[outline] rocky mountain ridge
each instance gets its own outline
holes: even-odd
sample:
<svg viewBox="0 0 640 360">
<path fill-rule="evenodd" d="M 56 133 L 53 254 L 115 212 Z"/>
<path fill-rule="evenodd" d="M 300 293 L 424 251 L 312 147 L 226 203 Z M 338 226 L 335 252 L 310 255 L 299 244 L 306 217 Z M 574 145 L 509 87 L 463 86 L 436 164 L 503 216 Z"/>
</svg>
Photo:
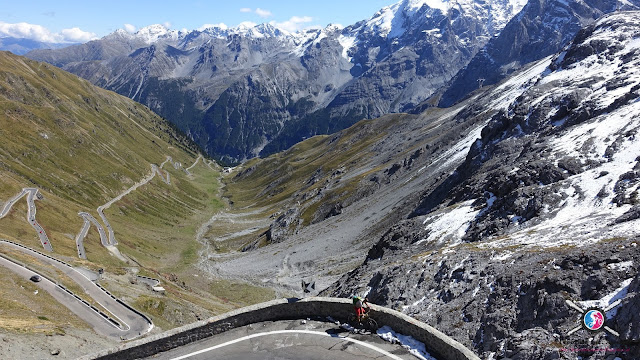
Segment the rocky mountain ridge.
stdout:
<svg viewBox="0 0 640 360">
<path fill-rule="evenodd" d="M 300 280 L 314 279 L 324 295 L 347 297 L 355 293 L 368 296 L 372 302 L 395 308 L 435 326 L 477 352 L 482 358 L 546 359 L 638 357 L 639 328 L 633 314 L 638 305 L 638 174 L 640 94 L 639 60 L 640 12 L 622 12 L 608 15 L 580 31 L 567 48 L 540 61 L 530 64 L 495 86 L 484 87 L 450 109 L 429 108 L 417 115 L 392 115 L 364 121 L 334 135 L 309 139 L 281 154 L 245 164 L 232 175 L 231 190 L 251 184 L 255 189 L 244 201 L 233 190 L 231 199 L 242 207 L 248 202 L 274 207 L 273 214 L 250 233 L 240 232 L 208 237 L 210 242 L 219 245 L 232 238 L 245 243 L 244 253 L 216 254 L 202 263 L 210 272 L 223 276 L 238 277 L 290 291 L 299 289 Z M 578 331 L 572 334 L 582 315 L 565 301 L 569 300 L 582 310 L 595 306 L 608 309 L 606 323 L 615 333 Z M 357 145 L 357 156 L 347 152 Z M 341 270 L 355 268 L 341 277 Z M 592 349 L 617 349 L 608 352 Z"/>
<path fill-rule="evenodd" d="M 143 103 L 178 126 L 211 154 L 228 161 L 238 161 L 288 148 L 305 137 L 333 132 L 347 127 L 363 118 L 373 118 L 389 112 L 406 111 L 425 99 L 444 84 L 524 6 L 524 2 L 499 0 L 487 2 L 467 1 L 455 3 L 419 0 L 403 0 L 376 13 L 372 18 L 344 28 L 331 25 L 323 29 L 289 33 L 264 23 L 253 27 L 243 25 L 235 28 L 213 27 L 201 31 L 183 32 L 169 30 L 160 25 L 149 26 L 132 35 L 121 30 L 99 40 L 59 50 L 30 52 L 29 57 L 53 64 L 87 79 L 94 83 Z"/>
<path fill-rule="evenodd" d="M 476 350 L 483 358 L 538 359 L 572 358 L 578 348 L 583 359 L 638 357 L 637 345 L 640 340 L 640 328 L 631 315 L 638 306 L 638 203 L 636 198 L 640 148 L 635 134 L 640 128 L 640 77 L 636 71 L 640 52 L 640 12 L 624 12 L 607 16 L 580 31 L 567 49 L 535 64 L 492 91 L 502 93 L 502 101 L 476 104 L 476 113 L 484 107 L 498 107 L 498 113 L 492 116 L 470 147 L 464 162 L 438 185 L 425 193 L 420 203 L 407 218 L 389 229 L 369 252 L 363 264 L 325 291 L 334 295 L 346 296 L 355 291 L 366 293 L 372 301 L 395 307 L 429 322 Z M 603 332 L 591 334 L 584 330 L 569 334 L 581 315 L 565 303 L 568 299 L 585 309 L 591 306 L 614 309 L 607 313 L 607 325 L 619 335 Z M 509 82 L 519 82 L 514 91 L 503 91 Z"/>
<path fill-rule="evenodd" d="M 482 50 L 476 54 L 469 64 L 460 70 L 448 85 L 439 99 L 439 106 L 447 107 L 458 101 L 477 88 L 480 80 L 480 85 L 495 84 L 525 64 L 538 60 L 555 53 L 564 48 L 581 28 L 590 24 L 605 14 L 621 10 L 626 11 L 640 9 L 640 1 L 612 1 L 592 2 L 542 1 L 529 1 L 519 14 L 505 26 L 505 30 L 496 37 L 491 39 Z"/>
</svg>

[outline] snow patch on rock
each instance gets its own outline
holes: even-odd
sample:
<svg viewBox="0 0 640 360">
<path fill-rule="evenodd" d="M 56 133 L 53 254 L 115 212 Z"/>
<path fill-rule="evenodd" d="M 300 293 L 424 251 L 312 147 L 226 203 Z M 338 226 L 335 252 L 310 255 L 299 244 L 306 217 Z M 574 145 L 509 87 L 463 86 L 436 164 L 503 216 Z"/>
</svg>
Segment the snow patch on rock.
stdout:
<svg viewBox="0 0 640 360">
<path fill-rule="evenodd" d="M 459 204 L 445 212 L 442 212 L 432 216 L 427 217 L 424 221 L 426 228 L 429 232 L 429 235 L 425 241 L 432 242 L 442 242 L 446 241 L 453 245 L 460 243 L 471 223 L 480 211 L 471 206 L 474 200 L 470 200 Z"/>
<path fill-rule="evenodd" d="M 377 334 L 384 340 L 392 343 L 399 344 L 419 359 L 424 360 L 437 360 L 426 351 L 425 344 L 413 338 L 413 337 L 397 333 L 389 326 L 384 326 L 377 330 Z"/>
<path fill-rule="evenodd" d="M 349 54 L 349 50 L 356 44 L 356 40 L 357 40 L 355 36 L 351 36 L 341 35 L 338 37 L 338 41 L 342 47 L 343 48 L 342 53 L 342 57 L 346 59 L 347 61 L 351 62 L 352 58 Z"/>
</svg>

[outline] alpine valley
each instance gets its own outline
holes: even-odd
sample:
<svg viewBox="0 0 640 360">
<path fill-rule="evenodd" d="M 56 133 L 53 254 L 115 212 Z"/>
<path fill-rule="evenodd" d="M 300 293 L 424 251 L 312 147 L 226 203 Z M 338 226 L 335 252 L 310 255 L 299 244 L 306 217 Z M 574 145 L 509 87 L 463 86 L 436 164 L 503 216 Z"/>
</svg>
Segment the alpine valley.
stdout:
<svg viewBox="0 0 640 360">
<path fill-rule="evenodd" d="M 307 137 L 341 130 L 364 118 L 373 118 L 387 113 L 410 110 L 448 82 L 493 37 L 499 34 L 508 22 L 526 3 L 522 0 L 463 1 L 458 3 L 405 0 L 379 11 L 371 18 L 343 28 L 331 24 L 324 29 L 289 33 L 267 24 L 250 27 L 224 28 L 216 27 L 187 32 L 169 30 L 161 25 L 150 26 L 132 34 L 120 30 L 99 40 L 58 50 L 40 50 L 29 52 L 28 57 L 53 64 L 87 79 L 96 85 L 112 90 L 145 104 L 188 134 L 210 155 L 229 162 L 235 162 L 285 149 Z"/>
<path fill-rule="evenodd" d="M 55 249 L 51 255 L 92 272 L 102 270 L 102 285 L 152 318 L 159 332 L 238 307 L 275 298 L 306 296 L 299 284 L 316 283 L 311 295 L 347 297 L 356 293 L 432 325 L 486 359 L 640 359 L 640 99 L 640 0 L 613 1 L 403 0 L 354 25 L 290 33 L 267 24 L 230 28 L 216 27 L 184 32 L 153 24 L 133 34 L 120 30 L 98 40 L 59 49 L 30 51 L 26 57 L 0 53 L 0 202 L 0 210 L 14 206 L 0 217 L 0 237 L 29 247 L 41 246 L 31 223 L 23 220 L 32 202 L 13 201 L 23 188 L 38 189 L 38 219 Z M 11 300 L 34 290 L 5 271 L 2 276 L 0 328 L 15 331 L 4 343 L 31 341 L 34 353 L 49 353 L 44 336 L 59 338 L 68 332 L 78 344 L 75 356 L 110 345 L 79 325 L 83 322 L 67 312 L 44 320 L 28 311 L 68 311 L 44 300 L 23 306 Z M 578 309 L 606 308 L 608 332 L 573 331 L 581 320 Z M 82 236 L 84 212 L 109 219 L 117 244 L 103 239 L 97 224 Z M 166 294 L 149 292 L 138 275 L 160 279 Z M 40 263 L 33 265 L 67 285 L 67 278 Z M 26 334 L 15 334 L 23 318 L 33 322 Z M 28 263 L 27 257 L 1 247 L 2 253 Z M 79 257 L 78 239 L 85 236 L 86 255 Z M 223 169 L 211 159 L 238 166 Z"/>
</svg>

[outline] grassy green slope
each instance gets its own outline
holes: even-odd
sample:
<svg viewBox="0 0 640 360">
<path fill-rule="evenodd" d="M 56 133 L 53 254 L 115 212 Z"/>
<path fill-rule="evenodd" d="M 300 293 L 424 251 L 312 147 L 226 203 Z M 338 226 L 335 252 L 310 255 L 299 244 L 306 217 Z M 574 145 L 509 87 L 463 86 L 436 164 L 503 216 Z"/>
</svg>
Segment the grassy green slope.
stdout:
<svg viewBox="0 0 640 360">
<path fill-rule="evenodd" d="M 45 200 L 37 202 L 37 218 L 47 231 L 56 252 L 74 258 L 76 249 L 73 239 L 83 222 L 76 212 L 87 211 L 98 217 L 95 209 L 150 174 L 150 163 L 160 164 L 168 156 L 184 164 L 192 164 L 196 158 L 196 151 L 162 119 L 146 108 L 114 93 L 98 89 L 85 81 L 48 65 L 4 53 L 0 57 L 0 153 L 2 186 L 0 190 L 0 199 L 6 201 L 25 187 L 35 187 L 41 190 Z M 35 234 L 25 237 L 15 235 L 33 232 L 23 220 L 25 214 L 16 208 L 4 222 L 0 234 L 37 247 Z M 187 189 L 178 188 L 182 194 L 176 195 L 191 198 L 202 197 L 197 189 L 192 186 Z M 175 204 L 161 203 L 156 210 L 169 213 Z M 196 204 L 192 201 L 187 211 L 205 210 L 205 204 Z M 152 221 L 153 215 L 146 219 L 135 219 L 134 223 Z M 155 185 L 162 182 L 157 178 L 151 181 Z"/>
<path fill-rule="evenodd" d="M 38 222 L 44 227 L 54 248 L 54 256 L 78 265 L 94 269 L 104 268 L 106 272 L 105 286 L 133 303 L 142 305 L 163 329 L 195 320 L 194 313 L 202 317 L 243 305 L 243 300 L 214 295 L 216 280 L 193 281 L 200 248 L 196 238 L 197 228 L 223 207 L 219 197 L 219 169 L 200 160 L 188 176 L 184 169 L 194 163 L 198 155 L 197 149 L 164 120 L 142 105 L 112 92 L 100 89 L 81 79 L 54 67 L 0 51 L 0 207 L 25 187 L 39 188 L 44 199 L 36 201 Z M 151 164 L 160 165 L 169 156 L 183 167 L 176 168 L 167 162 L 162 169 L 171 175 L 171 183 L 167 184 L 158 176 L 112 205 L 105 212 L 115 232 L 119 251 L 132 261 L 123 262 L 101 246 L 97 230 L 92 226 L 85 240 L 87 260 L 78 259 L 75 238 L 84 223 L 78 212 L 87 211 L 99 220 L 96 208 L 114 198 L 151 173 Z M 23 197 L 0 222 L 0 237 L 41 250 L 36 234 L 26 220 L 26 202 Z M 158 298 L 143 286 L 130 284 L 132 267 L 144 275 L 160 278 L 168 293 Z M 273 295 L 257 289 L 264 299 Z"/>
</svg>

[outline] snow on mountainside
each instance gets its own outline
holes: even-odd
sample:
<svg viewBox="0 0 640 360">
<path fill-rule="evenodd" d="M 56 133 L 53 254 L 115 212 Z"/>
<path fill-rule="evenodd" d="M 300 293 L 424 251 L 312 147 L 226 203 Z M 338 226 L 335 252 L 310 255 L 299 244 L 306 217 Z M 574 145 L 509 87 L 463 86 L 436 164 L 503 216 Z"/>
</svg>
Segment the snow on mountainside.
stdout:
<svg viewBox="0 0 640 360">
<path fill-rule="evenodd" d="M 511 115 L 516 111 L 529 110 L 520 123 L 512 125 L 498 138 L 477 140 L 474 145 L 478 149 L 511 138 L 525 138 L 532 135 L 525 130 L 533 116 L 537 127 L 549 126 L 549 130 L 558 130 L 550 140 L 547 152 L 553 154 L 551 160 L 566 174 L 571 174 L 561 186 L 563 199 L 558 210 L 548 206 L 539 214 L 547 219 L 542 222 L 534 218 L 530 219 L 514 214 L 508 214 L 512 244 L 556 246 L 583 242 L 584 238 L 576 235 L 593 234 L 592 241 L 631 233 L 637 224 L 631 223 L 603 228 L 602 224 L 610 224 L 629 211 L 638 212 L 631 204 L 620 203 L 619 198 L 627 198 L 639 190 L 640 181 L 630 181 L 631 186 L 621 185 L 620 181 L 634 172 L 640 151 L 640 142 L 622 141 L 640 128 L 640 101 L 630 101 L 640 90 L 640 75 L 637 71 L 640 61 L 637 56 L 640 52 L 640 34 L 635 27 L 618 26 L 614 32 L 610 23 L 629 18 L 639 20 L 638 13 L 614 15 L 599 23 L 592 35 L 580 44 L 575 44 L 558 56 L 546 58 L 505 82 L 493 91 L 500 95 L 487 105 Z M 449 239 L 453 245 L 460 243 L 474 223 L 489 211 L 496 201 L 495 195 L 487 187 L 484 197 L 467 200 L 453 211 L 425 218 L 426 230 L 439 229 L 423 241 Z M 569 126 L 575 116 L 584 117 L 599 115 L 580 125 Z M 593 54 L 592 43 L 612 49 L 605 54 Z M 590 55 L 574 63 L 565 57 L 584 52 Z M 578 161 L 570 166 L 590 169 L 580 173 L 575 168 L 567 169 L 566 161 Z M 533 243 L 528 234 L 533 230 L 540 234 Z M 508 174 L 514 174 L 522 170 L 516 165 Z M 489 157 L 484 150 L 478 150 L 480 158 Z M 502 248 L 506 242 L 502 238 L 495 245 Z M 581 225 L 575 234 L 573 230 L 575 224 Z M 532 220 L 533 227 L 528 227 L 526 220 Z M 486 202 L 486 206 L 478 208 L 478 203 Z M 539 183 L 542 189 L 546 184 Z"/>
<path fill-rule="evenodd" d="M 147 44 L 151 44 L 157 42 L 161 39 L 166 40 L 176 40 L 179 36 L 178 31 L 174 30 L 170 30 L 163 25 L 159 24 L 155 24 L 143 28 L 136 32 L 135 36 L 140 38 L 144 40 Z"/>
<path fill-rule="evenodd" d="M 488 32 L 494 34 L 500 31 L 512 17 L 524 7 L 526 0 L 492 0 L 488 2 L 472 0 L 453 1 L 437 0 L 404 0 L 393 5 L 383 8 L 370 19 L 365 22 L 363 26 L 367 32 L 376 32 L 383 36 L 394 38 L 401 36 L 415 21 L 413 17 L 420 14 L 420 10 L 425 10 L 421 15 L 427 17 L 431 17 L 437 12 L 444 14 L 454 11 L 476 19 L 484 19 Z"/>
<path fill-rule="evenodd" d="M 508 115 L 499 121 L 511 118 L 513 123 L 504 128 L 505 133 L 493 138 L 485 137 L 477 142 L 478 151 L 476 155 L 479 161 L 485 161 L 486 151 L 483 147 L 493 147 L 488 142 L 507 141 L 512 138 L 542 137 L 536 133 L 547 134 L 546 159 L 562 170 L 557 182 L 529 185 L 547 191 L 555 191 L 558 198 L 556 204 L 545 204 L 534 215 L 512 214 L 511 220 L 514 244 L 530 244 L 530 237 L 525 234 L 534 231 L 538 234 L 534 246 L 557 246 L 563 244 L 584 244 L 585 240 L 594 241 L 629 234 L 638 226 L 636 219 L 640 216 L 637 196 L 640 183 L 640 143 L 634 137 L 640 126 L 640 76 L 637 70 L 640 66 L 640 17 L 639 13 L 622 13 L 610 16 L 579 33 L 575 41 L 568 49 L 552 59 L 540 62 L 549 66 L 536 76 L 534 85 L 517 98 L 509 102 L 508 111 L 519 115 Z M 520 172 L 516 163 L 513 171 Z M 486 191 L 492 190 L 487 183 Z"/>
<path fill-rule="evenodd" d="M 385 7 L 376 13 L 361 26 L 355 29 L 360 30 L 364 29 L 366 33 L 375 34 L 382 37 L 396 38 L 400 36 L 411 26 L 418 21 L 414 16 L 432 17 L 436 12 L 446 14 L 451 11 L 456 11 L 469 17 L 479 19 L 485 23 L 490 33 L 494 34 L 499 32 L 513 16 L 519 12 L 526 4 L 526 0 L 494 0 L 488 1 L 466 0 L 453 2 L 437 0 L 403 0 L 395 4 Z M 315 35 L 314 43 L 322 39 L 325 35 L 323 30 L 303 30 L 292 33 L 269 24 L 242 23 L 234 27 L 228 27 L 224 25 L 215 25 L 203 29 L 186 32 L 167 29 L 166 25 L 158 24 L 150 25 L 139 30 L 133 35 L 149 44 L 156 43 L 161 40 L 168 41 L 180 40 L 189 34 L 202 33 L 221 39 L 231 35 L 239 35 L 257 38 L 270 37 L 281 37 L 300 41 L 309 40 L 309 33 Z M 335 30 L 336 26 L 330 23 L 325 30 Z M 353 30 L 350 34 L 343 34 L 343 36 L 355 35 Z"/>
<path fill-rule="evenodd" d="M 454 2 L 435 0 L 403 0 L 393 5 L 384 7 L 361 25 L 345 31 L 340 35 L 342 39 L 352 39 L 340 41 L 345 54 L 354 44 L 358 33 L 363 33 L 371 35 L 389 38 L 397 38 L 403 35 L 405 31 L 421 22 L 416 17 L 430 18 L 442 14 L 446 14 L 452 11 L 460 13 L 467 17 L 479 20 L 490 35 L 496 34 L 505 26 L 508 21 L 523 8 L 527 0 L 495 0 L 484 2 L 473 0 L 458 1 Z M 186 32 L 171 30 L 161 24 L 156 24 L 145 27 L 137 31 L 133 36 L 149 44 L 165 41 L 172 43 L 179 41 L 190 35 L 195 37 L 202 33 L 215 38 L 224 39 L 232 35 L 237 35 L 254 38 L 275 37 L 303 46 L 302 50 L 297 47 L 294 52 L 301 55 L 306 47 L 315 45 L 330 33 L 341 29 L 332 24 L 321 30 L 303 30 L 292 33 L 269 24 L 242 23 L 234 27 L 228 27 L 224 25 L 217 25 L 202 29 Z M 439 29 L 434 25 L 433 29 L 423 30 L 425 33 Z"/>
<path fill-rule="evenodd" d="M 530 0 L 520 13 L 507 24 L 502 32 L 490 40 L 482 50 L 478 52 L 470 62 L 459 72 L 442 92 L 438 106 L 447 107 L 462 99 L 477 88 L 478 82 L 481 78 L 484 85 L 495 84 L 524 64 L 539 60 L 557 52 L 567 45 L 579 30 L 583 27 L 590 24 L 605 14 L 613 12 L 617 9 L 628 11 L 640 9 L 640 0 L 623 1 L 607 0 L 592 2 L 557 0 Z"/>
<path fill-rule="evenodd" d="M 444 31 L 440 20 L 447 16 L 451 17 L 452 21 L 451 27 L 467 27 L 456 34 L 456 38 L 466 43 L 471 42 L 474 37 L 488 38 L 498 34 L 510 19 L 518 13 L 526 5 L 526 0 L 492 0 L 488 1 L 466 0 L 452 2 L 443 0 L 403 0 L 395 4 L 383 8 L 369 19 L 354 25 L 343 32 L 342 36 L 352 40 L 340 42 L 345 45 L 344 52 L 349 51 L 356 42 L 361 41 L 366 43 L 371 36 L 386 38 L 397 43 L 397 39 L 409 32 L 415 32 L 417 28 L 424 36 L 441 37 Z"/>
<path fill-rule="evenodd" d="M 481 174 L 463 182 L 452 194 L 460 201 L 455 210 L 442 213 L 436 212 L 425 219 L 426 230 L 432 232 L 424 241 L 443 241 L 455 245 L 464 240 L 478 240 L 490 235 L 509 234 L 509 241 L 501 239 L 494 244 L 499 247 L 506 245 L 553 246 L 584 243 L 633 233 L 640 211 L 638 196 L 640 181 L 640 144 L 634 137 L 640 126 L 640 74 L 636 71 L 640 66 L 640 31 L 636 25 L 640 19 L 638 13 L 622 13 L 612 15 L 581 32 L 571 46 L 561 54 L 543 60 L 506 82 L 494 91 L 499 95 L 489 106 L 503 111 L 482 132 L 482 137 L 471 146 L 464 168 L 473 168 Z M 529 141 L 540 143 L 545 138 L 546 147 L 540 155 L 532 154 L 533 150 L 522 146 Z M 546 162 L 551 162 L 556 169 L 550 171 L 546 164 L 539 168 L 527 168 L 533 162 L 541 161 L 542 153 Z M 492 158 L 498 149 L 503 153 L 499 159 Z M 513 165 L 509 168 L 496 166 L 505 162 Z M 537 234 L 535 241 L 531 241 L 531 231 Z M 524 204 L 512 207 L 515 199 Z M 511 154 L 514 158 L 504 159 L 505 154 Z M 469 186 L 476 188 L 469 193 Z"/>
<path fill-rule="evenodd" d="M 437 1 L 402 0 L 381 10 L 368 19 L 343 28 L 331 24 L 325 28 L 289 33 L 268 24 L 244 23 L 232 28 L 221 25 L 187 32 L 174 31 L 157 24 L 143 28 L 134 34 L 118 31 L 99 40 L 57 51 L 35 51 L 27 55 L 31 58 L 48 62 L 87 79 L 95 84 L 142 102 L 192 136 L 206 152 L 221 160 L 236 162 L 286 149 L 306 137 L 334 132 L 350 126 L 363 118 L 373 118 L 389 113 L 409 111 L 443 87 L 523 6 L 523 0 L 487 0 Z"/>
<path fill-rule="evenodd" d="M 429 163 L 414 178 L 427 177 L 429 173 L 441 173 L 439 181 L 431 182 L 412 215 L 388 228 L 362 264 L 324 292 L 338 297 L 365 292 L 373 302 L 393 307 L 433 325 L 474 350 L 481 358 L 568 359 L 562 348 L 631 348 L 622 358 L 640 358 L 640 328 L 636 311 L 640 305 L 640 252 L 640 137 L 640 12 L 619 12 L 608 15 L 580 31 L 568 47 L 558 53 L 531 65 L 491 89 L 483 89 L 456 106 L 456 119 L 475 119 L 475 123 L 442 154 L 458 164 L 456 170 Z M 614 307 L 606 323 L 618 336 L 605 332 L 572 331 L 581 315 L 566 300 L 585 306 L 597 304 Z M 583 359 L 601 359 L 600 352 L 585 352 Z"/>
</svg>

